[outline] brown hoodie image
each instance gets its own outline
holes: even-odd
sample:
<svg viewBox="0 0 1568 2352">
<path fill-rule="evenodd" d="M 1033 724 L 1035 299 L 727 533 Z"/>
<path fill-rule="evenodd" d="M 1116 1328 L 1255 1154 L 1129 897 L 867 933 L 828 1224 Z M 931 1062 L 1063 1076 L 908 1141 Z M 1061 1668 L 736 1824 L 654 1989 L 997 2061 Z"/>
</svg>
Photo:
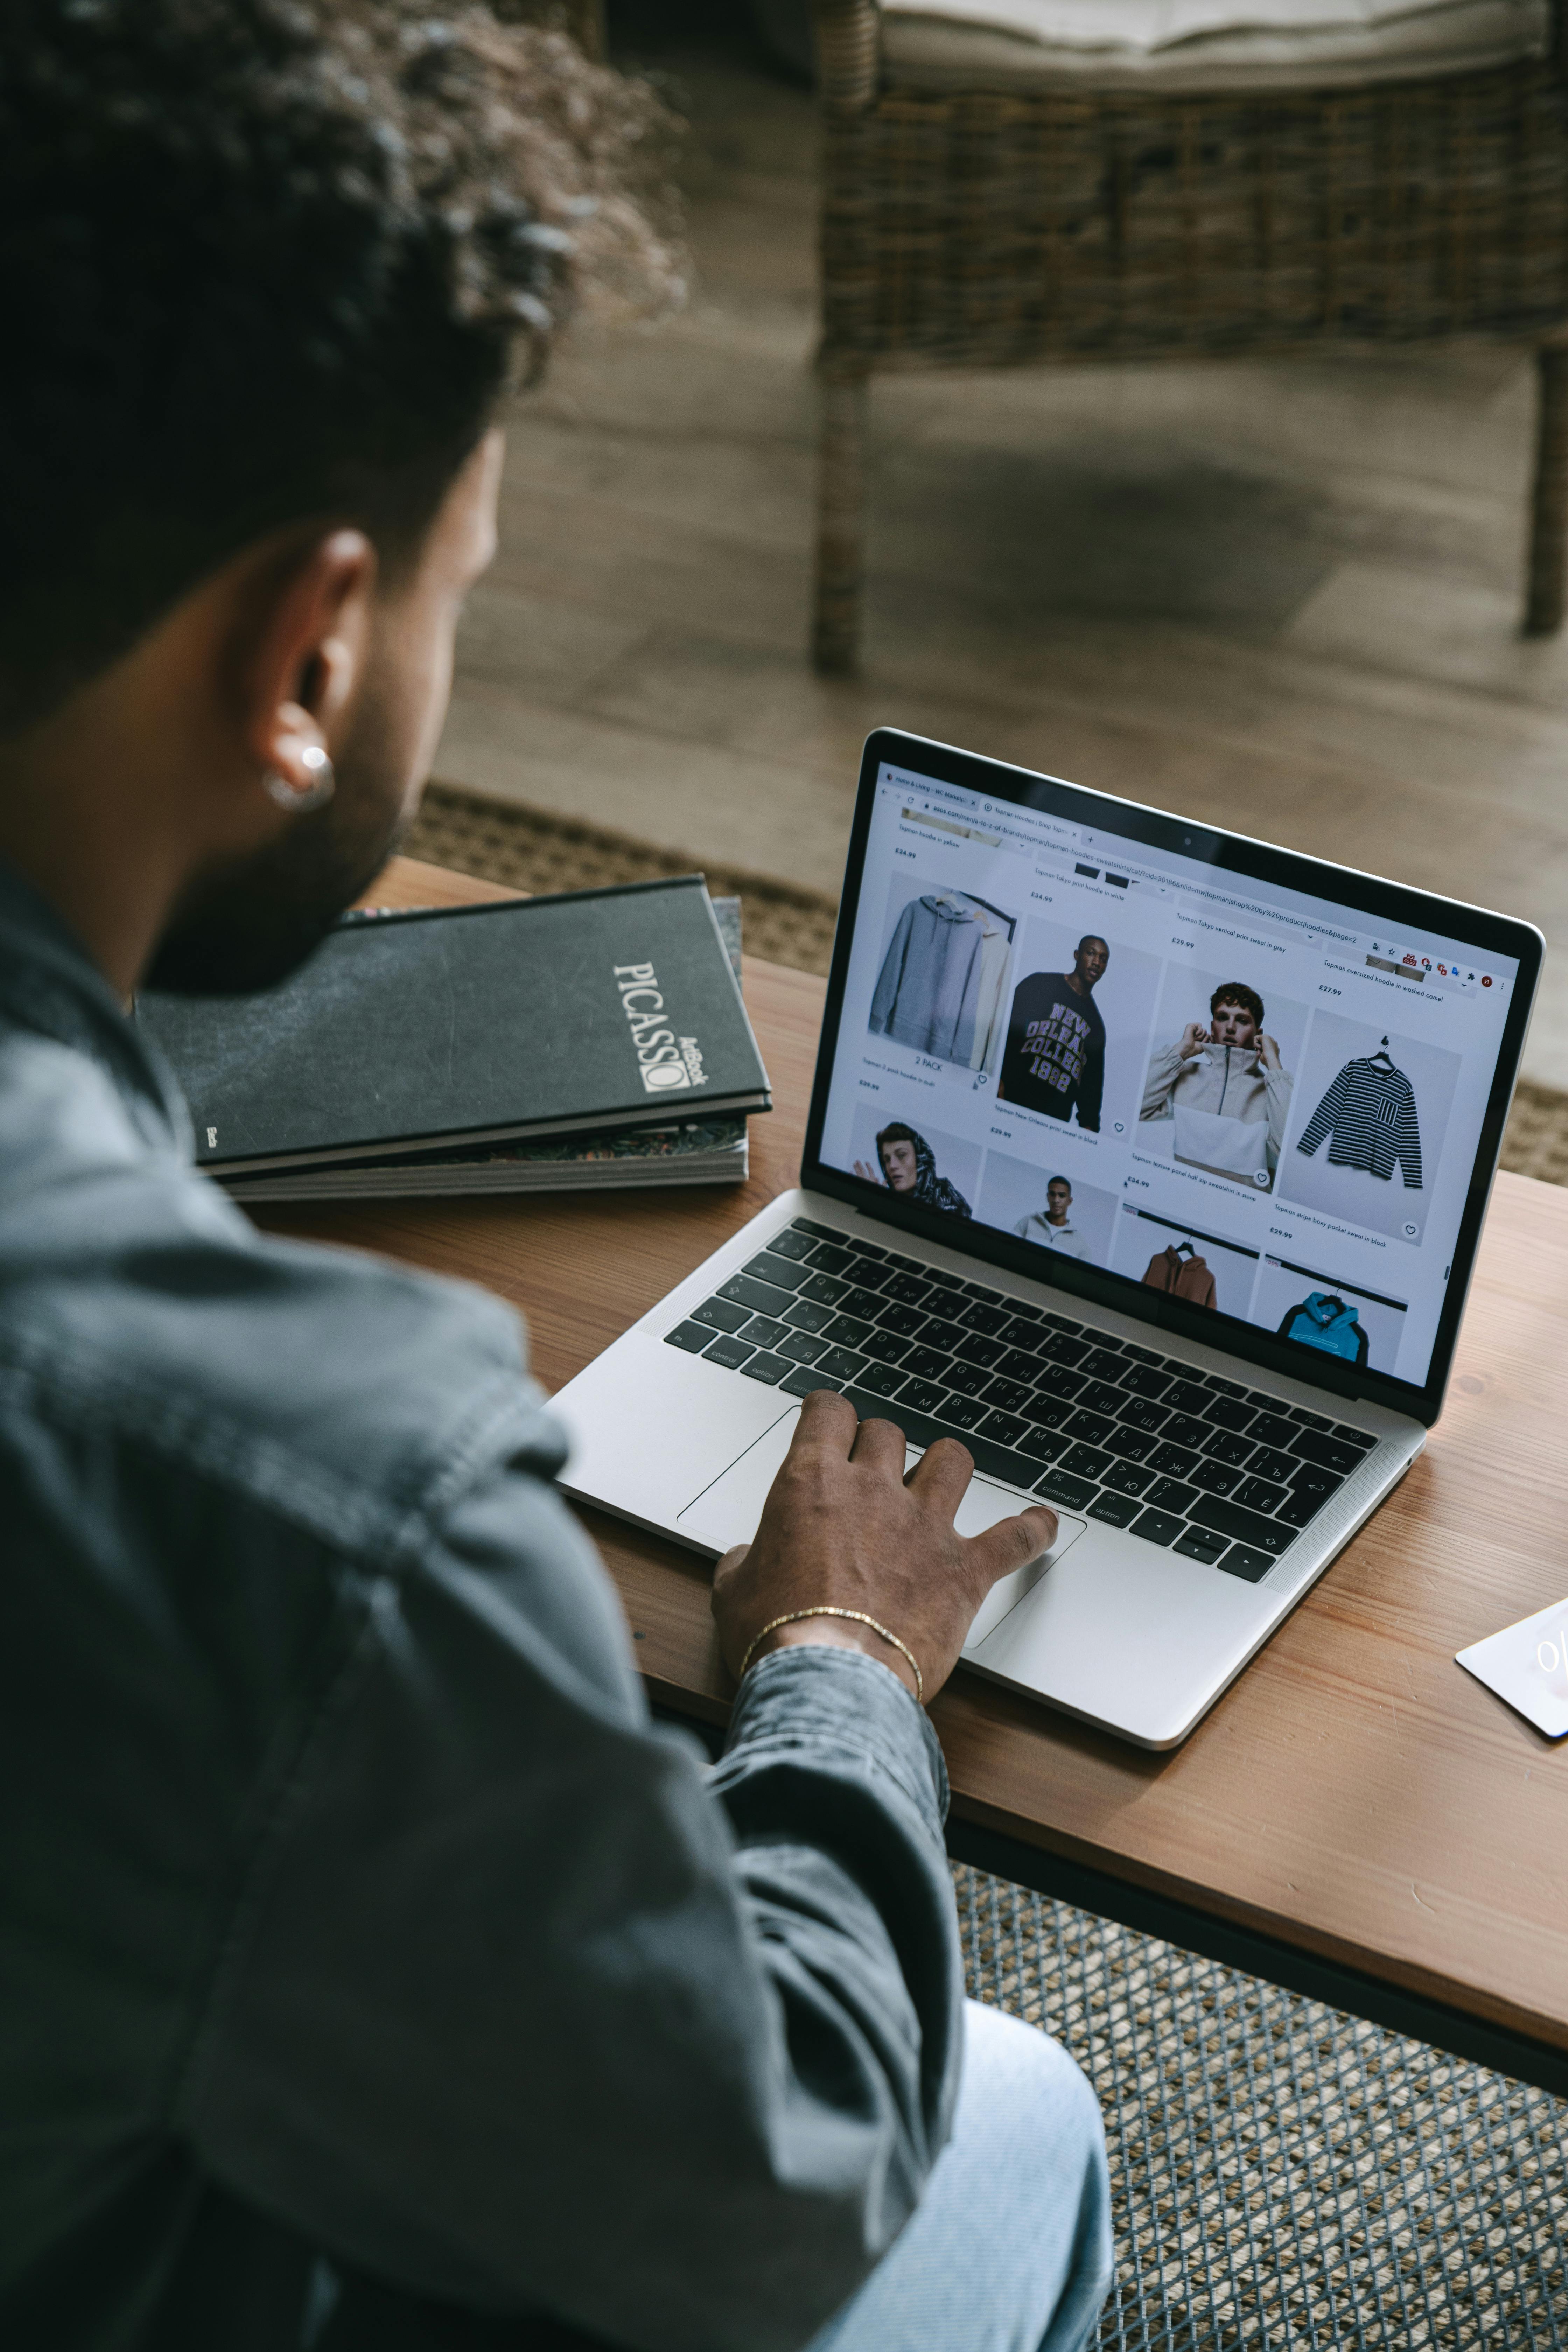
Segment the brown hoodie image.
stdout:
<svg viewBox="0 0 1568 2352">
<path fill-rule="evenodd" d="M 1215 1278 L 1205 1259 L 1197 1255 L 1185 1257 L 1173 1245 L 1152 1255 L 1142 1279 L 1143 1283 L 1203 1307 L 1213 1308 L 1215 1301 Z"/>
</svg>

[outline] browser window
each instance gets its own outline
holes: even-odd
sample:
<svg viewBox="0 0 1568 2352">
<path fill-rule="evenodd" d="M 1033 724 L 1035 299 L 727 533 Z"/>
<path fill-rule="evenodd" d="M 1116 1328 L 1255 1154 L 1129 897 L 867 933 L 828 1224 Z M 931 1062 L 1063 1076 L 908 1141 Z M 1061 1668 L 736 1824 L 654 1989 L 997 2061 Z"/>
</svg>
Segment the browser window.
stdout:
<svg viewBox="0 0 1568 2352">
<path fill-rule="evenodd" d="M 826 1164 L 913 1202 L 1278 1334 L 1314 1355 L 1420 1385 L 1426 1381 L 1519 965 L 1441 937 L 1394 936 L 1362 912 L 884 762 L 878 778 L 822 1139 Z"/>
</svg>

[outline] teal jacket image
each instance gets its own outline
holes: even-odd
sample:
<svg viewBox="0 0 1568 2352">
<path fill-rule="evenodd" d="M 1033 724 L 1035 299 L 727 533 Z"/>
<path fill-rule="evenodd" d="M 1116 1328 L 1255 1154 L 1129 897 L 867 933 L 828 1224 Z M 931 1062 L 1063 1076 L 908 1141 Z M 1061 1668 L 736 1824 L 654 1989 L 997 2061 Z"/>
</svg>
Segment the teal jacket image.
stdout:
<svg viewBox="0 0 1568 2352">
<path fill-rule="evenodd" d="M 1347 1306 L 1336 1295 L 1314 1292 L 1300 1304 L 1289 1310 L 1278 1327 L 1279 1334 L 1361 1366 L 1367 1362 L 1368 1342 L 1354 1307 Z"/>
</svg>

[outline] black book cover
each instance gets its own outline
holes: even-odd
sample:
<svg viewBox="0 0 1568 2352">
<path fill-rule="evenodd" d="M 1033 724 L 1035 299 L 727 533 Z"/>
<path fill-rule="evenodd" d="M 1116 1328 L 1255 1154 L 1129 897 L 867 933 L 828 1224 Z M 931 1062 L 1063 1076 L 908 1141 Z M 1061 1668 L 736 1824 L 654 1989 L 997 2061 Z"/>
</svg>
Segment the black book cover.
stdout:
<svg viewBox="0 0 1568 2352">
<path fill-rule="evenodd" d="M 772 1108 L 767 1078 L 702 878 L 689 877 L 473 907 L 344 919 L 300 971 L 277 989 L 244 997 L 141 996 L 135 1014 L 169 1059 L 192 1110 L 198 1162 L 214 1172 L 249 1171 L 459 1141 L 548 1135 Z"/>
</svg>

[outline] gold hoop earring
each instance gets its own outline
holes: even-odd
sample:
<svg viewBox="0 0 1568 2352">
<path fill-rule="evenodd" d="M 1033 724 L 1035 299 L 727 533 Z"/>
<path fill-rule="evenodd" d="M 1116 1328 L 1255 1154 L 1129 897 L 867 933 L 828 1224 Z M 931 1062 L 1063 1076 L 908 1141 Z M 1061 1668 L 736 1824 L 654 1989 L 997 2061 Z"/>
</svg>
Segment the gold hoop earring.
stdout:
<svg viewBox="0 0 1568 2352">
<path fill-rule="evenodd" d="M 307 746 L 300 755 L 301 762 L 312 780 L 303 787 L 295 786 L 276 772 L 267 772 L 262 778 L 263 788 L 277 805 L 292 814 L 302 814 L 322 807 L 333 798 L 336 782 L 334 765 L 323 747 Z"/>
</svg>

